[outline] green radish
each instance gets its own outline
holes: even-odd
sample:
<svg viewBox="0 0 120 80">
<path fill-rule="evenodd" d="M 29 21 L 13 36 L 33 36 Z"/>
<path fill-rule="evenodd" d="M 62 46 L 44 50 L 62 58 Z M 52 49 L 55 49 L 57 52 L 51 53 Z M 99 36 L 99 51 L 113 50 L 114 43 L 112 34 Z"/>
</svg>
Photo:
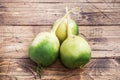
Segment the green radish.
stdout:
<svg viewBox="0 0 120 80">
<path fill-rule="evenodd" d="M 60 45 L 59 41 L 55 33 L 55 32 L 57 28 L 57 26 L 54 26 L 54 30 L 53 30 L 50 32 L 42 32 L 37 35 L 30 46 L 29 51 L 29 55 L 30 59 L 37 63 L 38 67 L 36 68 L 36 72 L 37 72 L 39 76 L 40 74 L 40 70 L 44 67 L 48 66 L 55 62 L 58 56 L 59 49 Z"/>
<path fill-rule="evenodd" d="M 53 63 L 56 59 L 58 55 L 59 47 L 60 45 L 58 40 L 54 33 L 50 32 L 41 32 L 43 33 L 39 33 L 34 40 L 31 45 L 29 49 L 29 55 L 31 59 L 39 65 L 42 66 L 48 66 Z"/>
<path fill-rule="evenodd" d="M 54 23 L 53 27 L 59 24 L 59 25 L 56 31 L 56 34 L 61 44 L 67 38 L 67 25 L 68 25 L 67 20 L 65 17 L 64 20 L 61 23 L 60 22 L 62 19 L 61 18 L 59 19 Z M 79 32 L 77 24 L 73 19 L 70 19 L 69 25 L 70 25 L 69 27 L 72 27 L 70 28 L 73 35 L 74 34 L 74 35 L 78 35 Z M 60 24 L 59 24 L 60 23 Z"/>
<path fill-rule="evenodd" d="M 68 29 L 68 36 L 66 40 L 61 44 L 60 51 L 60 57 L 62 62 L 66 67 L 71 68 L 75 68 L 80 67 L 81 68 L 86 64 L 88 63 L 91 58 L 91 49 L 89 45 L 86 40 L 81 37 L 74 35 L 72 33 L 69 26 L 71 25 L 69 25 L 70 19 L 69 21 L 70 17 L 69 14 L 67 20 L 68 24 L 67 27 L 68 27 L 67 31 Z"/>
<path fill-rule="evenodd" d="M 58 56 L 59 46 L 60 46 L 59 41 L 55 34 L 56 33 L 50 32 L 41 32 L 43 33 L 39 33 L 34 40 L 30 46 L 29 51 L 29 56 L 31 59 L 32 60 L 37 63 L 38 67 L 36 69 L 37 74 L 40 75 L 41 78 L 40 71 L 41 69 L 52 64 L 54 62 L 55 62 Z"/>
<path fill-rule="evenodd" d="M 43 32 L 39 33 L 33 41 L 31 45 L 30 44 L 29 52 L 29 56 L 31 59 L 32 60 L 37 63 L 38 67 L 37 66 L 36 71 L 40 76 L 40 69 L 42 69 L 42 68 L 50 65 L 57 59 L 58 55 L 58 53 L 60 45 L 59 41 L 55 33 L 59 25 L 64 19 L 69 14 L 66 14 L 56 26 L 54 26 L 51 32 Z"/>
</svg>

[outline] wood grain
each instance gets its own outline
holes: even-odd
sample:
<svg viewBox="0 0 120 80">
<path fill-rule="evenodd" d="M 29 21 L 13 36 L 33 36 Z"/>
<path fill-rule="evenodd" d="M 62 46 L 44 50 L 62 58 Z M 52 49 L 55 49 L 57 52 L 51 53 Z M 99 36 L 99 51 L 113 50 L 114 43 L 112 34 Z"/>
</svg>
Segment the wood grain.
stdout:
<svg viewBox="0 0 120 80">
<path fill-rule="evenodd" d="M 79 3 L 74 4 L 70 3 L 71 4 L 61 3 L 57 3 L 57 6 L 56 3 L 23 3 L 1 3 L 0 6 L 1 6 L 0 11 L 0 25 L 52 25 L 55 20 L 59 18 L 60 18 L 65 15 L 65 7 L 68 6 L 69 8 L 73 8 L 73 7 L 77 6 L 81 8 L 81 12 L 76 12 L 72 13 L 75 14 L 70 16 L 77 21 L 78 25 L 119 25 L 120 23 L 120 4 L 118 3 L 114 3 L 115 6 L 114 7 L 112 3 Z"/>
<path fill-rule="evenodd" d="M 99 80 L 99 78 L 105 80 L 109 80 L 110 78 L 116 80 L 114 79 L 119 80 L 116 78 L 119 78 L 117 69 L 118 69 L 119 64 L 120 65 L 116 60 L 112 59 L 93 59 L 84 67 L 86 68 L 81 69 L 77 69 L 71 70 L 66 68 L 61 64 L 59 60 L 55 63 L 47 68 L 43 71 L 42 72 L 42 79 L 57 79 L 66 80 L 66 79 L 68 80 L 73 79 L 77 80 L 83 78 L 83 80 L 88 80 L 86 79 L 93 80 Z M 0 59 L 0 69 L 2 69 L 2 72 L 1 70 L 0 75 L 4 75 L 1 77 L 0 76 L 1 80 L 2 78 L 3 80 L 6 75 L 6 80 L 8 79 L 12 79 L 13 80 L 17 78 L 18 80 L 23 79 L 21 80 L 26 80 L 30 79 L 31 80 L 35 78 L 40 79 L 36 76 L 35 67 L 36 69 L 36 64 L 31 61 L 32 60 L 26 59 Z M 120 60 L 119 57 L 118 60 Z"/>
<path fill-rule="evenodd" d="M 69 9 L 77 6 L 82 10 L 79 12 L 75 11 L 77 12 L 72 13 L 71 17 L 78 23 L 79 27 L 79 36 L 84 37 L 89 43 L 92 49 L 92 58 L 88 64 L 82 69 L 75 69 L 73 70 L 65 68 L 61 63 L 59 59 L 52 65 L 48 67 L 44 70 L 42 72 L 42 80 L 120 80 L 120 75 L 119 77 L 120 71 L 120 0 L 0 0 L 0 80 L 41 80 L 37 75 L 35 71 L 37 65 L 34 62 L 30 60 L 28 56 L 28 52 L 29 46 L 37 34 L 40 32 L 48 31 L 49 32 L 55 20 L 62 17 L 65 13 L 65 7 L 68 5 Z"/>
<path fill-rule="evenodd" d="M 2 38 L 2 40 L 0 42 L 1 47 L 0 49 L 1 55 L 0 53 L 0 58 L 28 58 L 28 50 L 31 43 L 34 38 L 39 32 L 50 31 L 51 27 L 50 29 L 51 26 L 1 26 L 0 29 L 0 34 L 1 34 L 0 38 Z M 104 58 L 102 57 L 111 58 L 120 57 L 120 48 L 119 44 L 120 40 L 120 26 L 79 26 L 79 36 L 86 38 L 91 46 L 92 50 L 92 57 L 95 58 Z M 18 55 L 19 53 L 19 57 Z"/>
</svg>

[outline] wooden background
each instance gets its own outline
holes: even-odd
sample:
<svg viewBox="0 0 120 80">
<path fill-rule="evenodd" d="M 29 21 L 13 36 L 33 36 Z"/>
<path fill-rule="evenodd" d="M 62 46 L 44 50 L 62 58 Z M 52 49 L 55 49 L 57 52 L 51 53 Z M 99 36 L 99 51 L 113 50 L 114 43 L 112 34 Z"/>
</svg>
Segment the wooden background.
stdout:
<svg viewBox="0 0 120 80">
<path fill-rule="evenodd" d="M 36 65 L 36 64 L 29 59 L 28 54 L 28 50 L 29 46 L 33 39 L 39 32 L 48 31 L 50 30 L 52 25 L 55 20 L 61 17 L 65 14 L 65 7 L 68 6 L 70 10 L 70 8 L 77 6 L 81 8 L 81 12 L 79 13 L 74 13 L 72 14 L 72 18 L 78 23 L 79 27 L 79 34 L 82 34 L 87 39 L 91 46 L 92 50 L 92 58 L 90 62 L 82 69 L 78 69 L 70 70 L 66 68 L 61 64 L 59 60 L 56 61 L 56 63 L 47 68 L 45 69 L 47 70 L 42 71 L 42 79 L 49 80 L 49 79 L 53 80 L 55 79 L 60 80 L 58 79 L 65 80 L 120 80 L 120 0 L 0 0 L 0 80 L 36 80 L 34 79 L 40 80 L 36 75 L 35 71 Z"/>
</svg>

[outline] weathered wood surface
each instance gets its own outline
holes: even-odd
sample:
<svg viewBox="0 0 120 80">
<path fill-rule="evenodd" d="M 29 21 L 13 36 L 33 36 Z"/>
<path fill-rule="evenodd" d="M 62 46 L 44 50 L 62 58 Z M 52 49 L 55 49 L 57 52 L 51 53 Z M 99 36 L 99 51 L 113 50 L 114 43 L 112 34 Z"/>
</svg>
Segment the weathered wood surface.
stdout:
<svg viewBox="0 0 120 80">
<path fill-rule="evenodd" d="M 119 73 L 120 59 L 117 60 L 113 59 L 93 59 L 84 67 L 86 68 L 81 69 L 77 69 L 71 70 L 66 68 L 62 65 L 61 65 L 60 61 L 58 61 L 54 64 L 52 65 L 48 68 L 47 68 L 43 71 L 42 72 L 42 79 L 47 79 L 51 80 L 50 79 L 73 80 L 102 80 L 100 79 L 105 80 L 119 80 L 120 78 Z M 28 59 L 1 59 L 0 64 L 0 68 L 2 68 L 2 70 L 0 74 L 3 77 L 0 77 L 0 80 L 17 80 L 15 79 L 20 80 L 34 80 L 34 78 L 40 79 L 34 75 L 36 75 L 35 70 L 36 67 L 34 63 L 32 63 L 32 61 Z"/>
<path fill-rule="evenodd" d="M 77 13 L 78 12 L 74 13 L 76 15 L 72 15 L 73 19 L 75 19 L 77 21 L 78 25 L 119 25 L 120 23 L 120 4 L 118 3 L 85 3 L 66 3 L 57 3 L 57 6 L 56 3 L 29 3 L 25 2 L 27 3 L 1 3 L 0 6 L 0 11 L 1 9 L 0 16 L 0 25 L 52 25 L 55 20 L 62 17 L 65 13 L 65 7 L 68 6 L 71 8 L 77 6 L 81 8 L 81 12 Z"/>
<path fill-rule="evenodd" d="M 82 69 L 78 69 L 70 70 L 66 68 L 61 64 L 59 60 L 58 60 L 52 65 L 42 72 L 42 79 L 49 80 L 103 80 L 120 80 L 120 75 L 119 77 L 120 71 L 120 18 L 120 0 L 0 0 L 0 80 L 36 80 L 41 80 L 37 77 L 35 72 L 36 64 L 29 59 L 28 54 L 28 49 L 30 44 L 34 38 L 39 32 L 50 31 L 52 25 L 55 20 L 61 17 L 65 14 L 65 7 L 67 6 L 70 8 L 77 6 L 81 8 L 81 12 L 75 12 L 71 15 L 74 20 L 78 23 L 79 27 L 79 36 L 84 36 L 88 41 L 92 49 L 92 58 L 90 62 Z"/>
<path fill-rule="evenodd" d="M 1 55 L 0 53 L 0 58 L 28 58 L 28 49 L 30 44 L 34 38 L 39 32 L 50 31 L 51 27 L 52 26 L 1 26 L 0 29 L 0 35 L 1 33 L 0 39 L 1 37 L 0 45 L 2 45 L 0 49 Z M 99 58 L 110 57 L 114 58 L 116 57 L 120 57 L 120 26 L 79 26 L 79 34 L 83 36 L 87 39 L 91 46 L 92 50 L 92 57 L 95 58 Z M 19 57 L 18 55 L 19 53 Z"/>
<path fill-rule="evenodd" d="M 92 59 L 90 63 L 86 65 L 86 67 L 82 70 L 79 69 L 71 70 L 66 69 L 58 60 L 54 65 L 52 65 L 45 70 L 42 75 L 42 79 L 65 79 L 63 80 L 69 79 L 67 80 L 73 79 L 80 80 L 82 76 L 83 80 L 101 80 L 99 79 L 106 80 L 112 79 L 115 80 L 119 80 L 120 77 L 116 74 L 119 74 L 120 70 L 119 71 L 120 57 L 120 42 L 120 27 L 118 26 L 79 26 L 79 34 L 85 37 L 89 42 L 92 48 L 92 58 L 96 58 L 94 59 Z M 52 26 L 0 26 L 0 39 L 1 37 L 0 46 L 0 70 L 1 80 L 8 80 L 12 79 L 12 80 L 16 79 L 21 80 L 33 80 L 36 76 L 35 70 L 36 64 L 31 61 L 28 56 L 28 50 L 29 46 L 33 39 L 39 32 L 50 31 L 51 27 Z M 105 58 L 110 58 L 108 59 L 103 59 Z M 38 76 L 37 79 L 39 80 Z"/>
</svg>

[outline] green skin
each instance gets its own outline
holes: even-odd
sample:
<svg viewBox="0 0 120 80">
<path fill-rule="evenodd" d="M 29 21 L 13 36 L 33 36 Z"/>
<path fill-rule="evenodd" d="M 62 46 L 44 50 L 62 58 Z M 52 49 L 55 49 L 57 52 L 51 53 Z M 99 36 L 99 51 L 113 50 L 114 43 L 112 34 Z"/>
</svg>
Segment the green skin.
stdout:
<svg viewBox="0 0 120 80">
<path fill-rule="evenodd" d="M 60 47 L 59 41 L 56 36 L 55 34 L 46 32 L 42 32 L 44 33 L 39 33 L 34 40 L 29 49 L 29 55 L 32 60 L 38 64 L 38 66 L 48 66 L 54 62 L 57 58 L 58 57 L 59 45 Z"/>
<path fill-rule="evenodd" d="M 60 48 L 60 54 L 61 60 L 66 67 L 71 68 L 75 68 L 80 67 L 81 68 L 87 63 L 88 63 L 91 57 L 91 50 L 89 44 L 88 45 L 87 41 L 80 37 L 76 36 L 71 36 L 73 37 L 68 37 L 62 44 Z"/>
<path fill-rule="evenodd" d="M 59 26 L 56 31 L 56 34 L 61 44 L 67 37 L 67 19 L 64 19 L 63 21 Z M 76 35 L 80 34 L 79 33 L 78 27 L 75 21 L 71 19 L 70 18 L 70 22 L 69 26 L 71 30 L 72 34 Z M 53 27 L 59 23 L 61 19 L 59 19 L 54 23 Z"/>
</svg>

